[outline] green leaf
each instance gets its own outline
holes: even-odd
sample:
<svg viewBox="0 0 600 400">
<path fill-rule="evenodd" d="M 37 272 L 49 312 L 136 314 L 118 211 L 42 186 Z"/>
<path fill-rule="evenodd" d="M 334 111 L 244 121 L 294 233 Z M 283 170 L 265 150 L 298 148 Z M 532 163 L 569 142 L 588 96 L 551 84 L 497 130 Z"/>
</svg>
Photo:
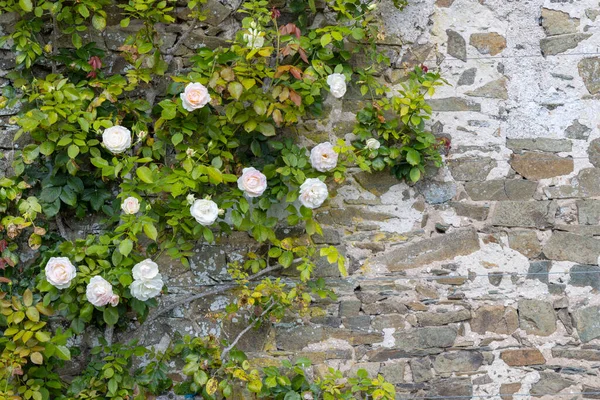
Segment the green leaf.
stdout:
<svg viewBox="0 0 600 400">
<path fill-rule="evenodd" d="M 266 123 L 263 122 L 258 125 L 257 130 L 263 134 L 263 135 L 268 137 L 275 136 L 276 132 L 275 133 L 275 128 L 272 124 Z"/>
<path fill-rule="evenodd" d="M 74 144 L 73 144 L 68 147 L 68 151 L 67 152 L 70 158 L 72 159 L 76 158 L 80 151 L 78 146 Z"/>
<path fill-rule="evenodd" d="M 288 392 L 287 392 L 284 398 L 284 400 L 301 400 L 300 394 L 294 391 L 290 391 Z"/>
<path fill-rule="evenodd" d="M 77 203 L 77 196 L 75 192 L 72 188 L 68 186 L 64 186 L 60 195 L 60 198 L 62 202 L 71 206 L 75 206 Z"/>
<path fill-rule="evenodd" d="M 136 171 L 137 176 L 144 182 L 149 184 L 154 183 L 152 172 L 149 168 L 145 166 L 140 166 Z"/>
<path fill-rule="evenodd" d="M 143 54 L 147 53 L 152 50 L 153 46 L 153 44 L 151 43 L 143 43 L 142 45 L 138 46 L 138 52 L 139 54 Z"/>
<path fill-rule="evenodd" d="M 55 347 L 55 351 L 54 355 L 63 360 L 67 361 L 71 359 L 71 355 L 70 351 L 66 346 L 60 345 L 56 345 Z"/>
<path fill-rule="evenodd" d="M 183 141 L 183 134 L 181 133 L 177 133 L 173 135 L 171 139 L 172 142 L 175 146 Z"/>
<path fill-rule="evenodd" d="M 52 154 L 54 152 L 56 144 L 54 142 L 50 141 L 46 141 L 41 144 L 39 149 L 40 153 L 41 153 L 47 156 Z"/>
<path fill-rule="evenodd" d="M 106 19 L 100 15 L 96 14 L 92 17 L 92 24 L 94 28 L 100 31 L 104 30 L 106 26 Z"/>
<path fill-rule="evenodd" d="M 145 223 L 143 226 L 143 230 L 146 235 L 149 238 L 155 241 L 156 241 L 158 233 L 156 227 L 151 223 Z"/>
<path fill-rule="evenodd" d="M 133 247 L 133 242 L 129 239 L 124 239 L 119 245 L 119 252 L 124 256 L 128 256 L 131 251 Z"/>
<path fill-rule="evenodd" d="M 106 306 L 103 312 L 103 318 L 107 325 L 114 325 L 118 322 L 119 316 L 118 310 L 114 307 L 108 306 Z"/>
<path fill-rule="evenodd" d="M 412 167 L 414 168 L 411 168 L 409 175 L 412 182 L 416 182 L 420 179 L 421 175 L 421 171 L 416 167 Z"/>
<path fill-rule="evenodd" d="M 47 203 L 51 203 L 58 199 L 61 193 L 62 189 L 61 187 L 44 187 L 40 195 L 40 200 L 43 202 Z"/>
<path fill-rule="evenodd" d="M 31 0 L 19 0 L 19 5 L 23 11 L 27 12 L 31 12 L 33 9 L 33 5 Z"/>
<path fill-rule="evenodd" d="M 331 34 L 326 34 L 321 37 L 320 42 L 321 46 L 324 47 L 328 45 L 332 41 L 332 37 Z"/>
<path fill-rule="evenodd" d="M 80 35 L 76 33 L 73 33 L 71 38 L 72 40 L 72 42 L 76 49 L 78 49 L 82 47 L 82 39 Z"/>
<path fill-rule="evenodd" d="M 412 148 L 408 148 L 407 150 L 406 159 L 408 163 L 414 166 L 419 164 L 421 160 L 420 153 Z"/>
<path fill-rule="evenodd" d="M 244 88 L 242 84 L 238 82 L 230 82 L 228 86 L 228 90 L 231 96 L 237 100 L 238 100 L 243 92 Z"/>
</svg>

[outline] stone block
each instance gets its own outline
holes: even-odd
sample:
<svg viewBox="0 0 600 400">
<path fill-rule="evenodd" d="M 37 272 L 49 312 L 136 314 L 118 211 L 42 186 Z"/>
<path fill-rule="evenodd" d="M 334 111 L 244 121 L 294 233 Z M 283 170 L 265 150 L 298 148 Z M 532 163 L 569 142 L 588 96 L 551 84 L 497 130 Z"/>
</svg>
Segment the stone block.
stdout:
<svg viewBox="0 0 600 400">
<path fill-rule="evenodd" d="M 544 56 L 560 54 L 568 50 L 576 48 L 580 42 L 589 38 L 593 35 L 590 34 L 582 33 L 575 33 L 569 34 L 547 37 L 540 40 L 541 51 Z"/>
<path fill-rule="evenodd" d="M 560 152 L 570 152 L 572 149 L 572 144 L 570 140 L 562 139 L 538 138 L 527 138 L 525 139 L 508 139 L 506 144 L 508 148 L 516 152 L 520 152 L 525 150 L 555 153 Z"/>
<path fill-rule="evenodd" d="M 475 33 L 471 35 L 469 41 L 470 45 L 475 47 L 481 54 L 488 54 L 492 56 L 496 55 L 502 52 L 506 47 L 506 41 L 505 37 L 495 32 L 489 32 L 487 33 Z"/>
<path fill-rule="evenodd" d="M 447 164 L 454 179 L 458 181 L 485 181 L 490 171 L 497 166 L 497 162 L 491 158 L 487 157 L 477 158 L 472 158 L 460 158 L 448 160 Z"/>
<path fill-rule="evenodd" d="M 541 252 L 542 248 L 539 240 L 535 231 L 529 230 L 510 230 L 508 236 L 509 246 L 513 249 L 519 252 L 529 258 L 534 258 L 538 256 Z"/>
<path fill-rule="evenodd" d="M 583 287 L 588 286 L 592 287 L 593 289 L 600 290 L 600 267 L 595 265 L 574 265 L 570 270 L 570 279 L 569 284 L 575 286 Z"/>
<path fill-rule="evenodd" d="M 487 332 L 510 335 L 519 327 L 517 311 L 511 307 L 506 307 L 499 305 L 486 305 L 479 308 L 474 312 L 474 316 L 470 322 L 471 331 L 481 334 L 485 334 Z"/>
<path fill-rule="evenodd" d="M 508 98 L 507 81 L 505 77 L 489 82 L 482 86 L 471 91 L 466 92 L 466 95 L 473 97 L 478 97 L 498 99 L 507 100 Z"/>
<path fill-rule="evenodd" d="M 396 348 L 408 352 L 414 352 L 418 350 L 423 350 L 435 348 L 447 348 L 452 346 L 457 336 L 457 329 L 450 327 L 424 327 L 401 331 L 394 333 L 394 336 L 396 340 Z"/>
<path fill-rule="evenodd" d="M 466 42 L 464 38 L 457 32 L 447 28 L 446 32 L 448 37 L 447 48 L 447 53 L 452 56 L 466 62 L 467 58 Z"/>
<path fill-rule="evenodd" d="M 579 24 L 579 18 L 570 18 L 569 14 L 561 11 L 544 8 L 542 8 L 541 18 L 542 16 L 542 26 L 546 34 L 549 36 L 573 33 L 577 32 Z"/>
<path fill-rule="evenodd" d="M 574 162 L 572 158 L 565 158 L 557 156 L 553 154 L 534 152 L 527 152 L 521 155 L 517 154 L 513 154 L 510 161 L 511 167 L 519 174 L 529 180 L 537 180 L 550 178 L 558 176 L 567 175 L 574 171 Z"/>
<path fill-rule="evenodd" d="M 596 264 L 600 253 L 600 240 L 587 236 L 579 235 L 565 232 L 555 231 L 543 248 L 543 252 L 548 259 L 559 261 L 571 261 L 583 264 Z"/>
<path fill-rule="evenodd" d="M 485 206 L 470 204 L 463 202 L 450 202 L 449 205 L 453 208 L 457 215 L 479 221 L 484 221 L 488 217 L 489 211 L 489 206 L 485 205 Z"/>
<path fill-rule="evenodd" d="M 447 98 L 434 99 L 428 100 L 428 103 L 431 107 L 433 111 L 446 112 L 452 112 L 473 111 L 477 112 L 481 111 L 481 104 L 470 100 L 457 97 L 451 97 Z"/>
<path fill-rule="evenodd" d="M 482 366 L 484 358 L 480 352 L 476 351 L 454 351 L 452 352 L 447 352 L 440 354 L 434 359 L 433 366 L 435 370 L 438 374 L 463 373 L 477 371 Z"/>
<path fill-rule="evenodd" d="M 582 342 L 586 343 L 596 338 L 600 337 L 600 306 L 594 306 L 575 310 L 572 314 L 579 337 Z"/>
<path fill-rule="evenodd" d="M 554 218 L 554 214 L 556 206 L 554 203 L 547 201 L 507 201 L 497 203 L 492 215 L 492 224 L 497 226 L 516 227 L 545 228 L 552 225 Z"/>
<path fill-rule="evenodd" d="M 447 325 L 451 323 L 459 322 L 469 320 L 471 317 L 471 311 L 464 309 L 463 310 L 452 312 L 442 312 L 438 313 L 434 312 L 429 312 L 417 313 L 416 315 L 420 326 L 438 326 Z"/>
<path fill-rule="evenodd" d="M 538 365 L 542 365 L 546 363 L 546 361 L 544 357 L 540 351 L 536 349 L 518 349 L 514 350 L 506 350 L 502 351 L 500 357 L 507 365 L 515 367 L 522 366 Z"/>
<path fill-rule="evenodd" d="M 583 58 L 578 64 L 578 70 L 579 74 L 583 81 L 587 89 L 590 94 L 595 94 L 600 92 L 600 57 Z"/>
</svg>

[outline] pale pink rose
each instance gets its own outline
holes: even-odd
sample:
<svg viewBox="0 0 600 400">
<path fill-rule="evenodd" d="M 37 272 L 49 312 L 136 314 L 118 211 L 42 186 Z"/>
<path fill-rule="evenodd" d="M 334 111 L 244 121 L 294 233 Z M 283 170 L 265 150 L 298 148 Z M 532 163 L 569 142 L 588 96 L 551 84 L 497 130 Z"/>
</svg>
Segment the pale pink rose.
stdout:
<svg viewBox="0 0 600 400">
<path fill-rule="evenodd" d="M 114 294 L 109 302 L 109 304 L 114 307 L 115 307 L 119 304 L 119 300 L 120 300 L 119 296 L 115 295 Z"/>
<path fill-rule="evenodd" d="M 53 286 L 59 289 L 67 289 L 76 275 L 76 269 L 68 258 L 64 257 L 51 257 L 48 261 L 45 267 L 45 275 L 48 282 Z"/>
<path fill-rule="evenodd" d="M 118 303 L 118 296 L 115 296 L 112 289 L 112 285 L 110 283 L 100 276 L 93 276 L 90 280 L 86 288 L 86 296 L 88 301 L 95 306 L 100 307 L 110 304 Z"/>
<path fill-rule="evenodd" d="M 183 108 L 190 112 L 203 107 L 210 102 L 211 98 L 206 87 L 199 83 L 189 83 L 185 88 L 184 92 L 179 95 L 181 99 Z"/>
<path fill-rule="evenodd" d="M 343 97 L 346 92 L 347 87 L 345 81 L 346 79 L 344 75 L 339 73 L 335 73 L 327 76 L 327 83 L 330 88 L 330 92 L 335 98 L 339 98 Z"/>
<path fill-rule="evenodd" d="M 299 197 L 301 204 L 308 208 L 313 209 L 320 207 L 323 203 L 328 197 L 328 190 L 326 185 L 320 180 L 316 178 L 308 178 L 300 187 L 300 195 Z"/>
<path fill-rule="evenodd" d="M 311 164 L 316 171 L 325 172 L 335 168 L 337 164 L 338 159 L 338 155 L 335 151 L 332 144 L 328 142 L 324 142 L 316 146 L 311 150 L 310 157 Z"/>
<path fill-rule="evenodd" d="M 138 199 L 134 197 L 127 197 L 123 202 L 121 206 L 121 208 L 125 213 L 126 214 L 135 214 L 139 211 L 140 207 L 140 204 Z"/>
<path fill-rule="evenodd" d="M 130 148 L 131 144 L 131 134 L 130 130 L 125 127 L 118 125 L 116 125 L 111 127 L 104 130 L 102 135 L 103 141 L 104 146 L 113 154 L 117 154 L 121 153 Z"/>
<path fill-rule="evenodd" d="M 239 190 L 243 190 L 248 197 L 257 197 L 263 194 L 267 187 L 267 180 L 266 176 L 259 171 L 252 167 L 249 168 L 244 168 L 243 171 L 242 176 L 239 177 L 237 182 Z"/>
</svg>

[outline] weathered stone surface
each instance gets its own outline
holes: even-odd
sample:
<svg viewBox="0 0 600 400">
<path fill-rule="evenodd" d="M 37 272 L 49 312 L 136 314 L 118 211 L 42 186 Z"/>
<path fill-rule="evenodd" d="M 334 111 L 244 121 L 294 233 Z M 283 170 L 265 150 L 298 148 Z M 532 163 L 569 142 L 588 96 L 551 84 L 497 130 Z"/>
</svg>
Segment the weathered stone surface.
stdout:
<svg viewBox="0 0 600 400">
<path fill-rule="evenodd" d="M 583 197 L 591 197 L 600 195 L 600 168 L 586 168 L 581 170 L 578 174 L 579 190 L 579 195 Z"/>
<path fill-rule="evenodd" d="M 381 366 L 378 372 L 382 375 L 386 377 L 386 380 L 393 384 L 396 384 L 404 382 L 405 366 L 405 362 L 388 362 Z M 369 376 L 377 376 L 377 371 L 376 373 Z"/>
<path fill-rule="evenodd" d="M 466 70 L 461 74 L 461 75 L 457 83 L 458 86 L 468 86 L 472 85 L 475 81 L 475 79 L 477 72 L 477 68 L 471 68 Z"/>
<path fill-rule="evenodd" d="M 486 220 L 489 212 L 489 205 L 481 206 L 467 203 L 463 202 L 450 202 L 449 205 L 453 208 L 457 215 L 480 221 Z"/>
<path fill-rule="evenodd" d="M 356 180 L 363 188 L 376 195 L 376 196 L 380 196 L 386 193 L 392 186 L 400 184 L 397 178 L 388 171 L 383 171 L 374 173 L 360 172 L 353 175 Z"/>
<path fill-rule="evenodd" d="M 557 346 L 552 349 L 552 356 L 559 358 L 565 358 L 579 360 L 584 360 L 597 362 L 600 361 L 600 349 L 581 349 Z"/>
<path fill-rule="evenodd" d="M 383 329 L 392 328 L 400 329 L 404 328 L 405 324 L 405 320 L 403 315 L 395 314 L 388 314 L 386 315 L 378 315 L 374 317 L 371 323 L 371 328 L 375 331 L 381 332 Z"/>
<path fill-rule="evenodd" d="M 401 350 L 412 352 L 418 350 L 434 348 L 446 348 L 452 346 L 457 336 L 457 330 L 451 327 L 426 327 L 422 328 L 417 328 L 406 331 L 401 331 L 394 334 L 396 341 L 396 347 Z"/>
<path fill-rule="evenodd" d="M 411 242 L 396 248 L 384 255 L 378 257 L 373 261 L 384 264 L 391 271 L 400 271 L 418 267 L 429 264 L 436 261 L 448 260 L 460 255 L 467 255 L 479 250 L 479 240 L 476 231 L 472 229 L 459 230 L 436 237 L 422 240 L 418 242 Z"/>
<path fill-rule="evenodd" d="M 456 351 L 452 352 L 448 352 L 437 355 L 433 363 L 433 367 L 438 374 L 459 373 L 477 371 L 483 363 L 484 358 L 480 352 L 474 351 Z"/>
<path fill-rule="evenodd" d="M 505 77 L 489 82 L 482 86 L 478 88 L 471 91 L 466 92 L 467 96 L 501 99 L 505 100 L 508 99 L 507 81 Z"/>
<path fill-rule="evenodd" d="M 514 400 L 514 396 L 510 396 L 513 394 L 518 393 L 521 387 L 521 383 L 510 383 L 506 384 L 501 384 L 499 394 L 503 395 L 502 399 L 510 400 Z"/>
<path fill-rule="evenodd" d="M 576 33 L 579 25 L 579 18 L 570 18 L 569 14 L 564 12 L 545 8 L 542 8 L 542 25 L 546 34 L 549 36 L 572 33 Z"/>
<path fill-rule="evenodd" d="M 549 278 L 548 273 L 552 265 L 551 261 L 542 260 L 538 261 L 531 262 L 528 270 L 527 279 L 535 279 L 547 284 L 549 283 Z"/>
<path fill-rule="evenodd" d="M 488 54 L 492 56 L 496 55 L 502 52 L 506 47 L 506 39 L 501 35 L 495 32 L 491 32 L 487 33 L 475 33 L 471 35 L 469 43 L 473 46 L 482 54 Z"/>
<path fill-rule="evenodd" d="M 336 224 L 346 226 L 350 226 L 364 220 L 377 221 L 385 221 L 391 218 L 396 218 L 393 214 L 371 211 L 362 207 L 347 207 L 343 208 L 332 208 L 327 211 L 319 213 L 316 217 L 319 222 L 331 225 Z"/>
<path fill-rule="evenodd" d="M 204 22 L 211 25 L 217 26 L 227 18 L 232 11 L 232 8 L 227 7 L 217 0 L 209 0 L 203 5 L 202 10 L 203 14 L 207 17 Z"/>
<path fill-rule="evenodd" d="M 481 111 L 481 104 L 470 100 L 457 97 L 448 97 L 450 98 L 432 99 L 427 102 L 431 107 L 433 111 L 450 112 L 473 111 Z"/>
<path fill-rule="evenodd" d="M 301 350 L 309 344 L 319 342 L 325 339 L 325 332 L 322 327 L 302 326 L 298 326 L 291 329 L 280 328 L 276 330 L 276 341 L 278 349 L 289 351 L 297 351 Z"/>
<path fill-rule="evenodd" d="M 424 44 L 416 44 L 407 49 L 405 53 L 402 57 L 398 66 L 401 68 L 412 69 L 416 66 L 420 66 L 424 60 L 428 59 L 430 54 L 435 47 L 432 43 L 426 43 Z M 405 79 L 405 73 L 403 73 L 401 77 Z"/>
<path fill-rule="evenodd" d="M 593 307 L 579 308 L 573 312 L 573 317 L 580 340 L 585 343 L 597 338 L 600 337 L 600 306 L 591 306 Z"/>
<path fill-rule="evenodd" d="M 590 162 L 596 167 L 600 167 L 600 138 L 598 138 L 591 141 L 588 148 L 588 154 Z"/>
<path fill-rule="evenodd" d="M 593 35 L 590 34 L 578 33 L 568 34 L 548 37 L 540 40 L 541 51 L 544 56 L 553 55 L 559 54 L 571 49 L 576 48 L 580 42 L 589 38 Z"/>
<path fill-rule="evenodd" d="M 582 388 L 583 398 L 586 399 L 600 399 L 600 387 L 592 387 L 587 385 L 583 385 Z M 600 14 L 600 10 L 598 14 L 599 16 Z"/>
<path fill-rule="evenodd" d="M 396 299 L 387 299 L 382 301 L 368 304 L 363 304 L 362 307 L 363 312 L 370 315 L 389 314 L 405 314 L 407 311 L 407 307 Z"/>
<path fill-rule="evenodd" d="M 518 320 L 517 311 L 511 307 L 506 307 L 499 305 L 485 305 L 476 310 L 470 324 L 472 331 L 480 334 L 484 334 L 487 332 L 491 332 L 501 334 L 512 334 L 518 327 Z"/>
<path fill-rule="evenodd" d="M 565 378 L 561 375 L 555 372 L 549 371 L 541 371 L 540 374 L 540 379 L 531 387 L 530 392 L 531 395 L 537 395 L 541 396 L 545 394 L 552 393 L 558 393 L 564 389 L 571 386 L 575 384 L 576 382 L 570 379 Z"/>
<path fill-rule="evenodd" d="M 540 336 L 548 336 L 556 331 L 556 315 L 553 307 L 551 303 L 538 300 L 526 299 L 522 299 L 518 301 L 519 322 L 520 328 L 524 330 L 529 334 L 532 334 Z"/>
<path fill-rule="evenodd" d="M 345 299 L 340 302 L 339 311 L 339 317 L 347 317 L 359 315 L 361 306 L 361 302 L 357 299 L 349 299 L 347 300 Z"/>
<path fill-rule="evenodd" d="M 410 366 L 414 382 L 419 383 L 427 381 L 433 378 L 432 366 L 431 361 L 427 358 L 415 358 L 410 361 Z"/>
<path fill-rule="evenodd" d="M 501 201 L 508 200 L 508 197 L 505 191 L 505 180 L 489 180 L 491 181 L 477 182 L 469 182 L 465 184 L 465 189 L 470 198 L 475 201 L 492 200 Z"/>
<path fill-rule="evenodd" d="M 442 8 L 446 8 L 451 7 L 455 0 L 436 0 L 435 5 Z"/>
<path fill-rule="evenodd" d="M 586 225 L 598 225 L 600 222 L 600 200 L 586 199 L 584 200 L 578 200 L 576 203 L 577 206 L 579 223 Z"/>
<path fill-rule="evenodd" d="M 513 249 L 518 251 L 524 255 L 529 258 L 534 258 L 538 256 L 541 252 L 542 248 L 539 240 L 535 231 L 527 230 L 513 230 L 508 233 L 509 246 Z"/>
<path fill-rule="evenodd" d="M 448 37 L 447 48 L 447 53 L 452 56 L 466 62 L 467 54 L 466 46 L 466 42 L 464 38 L 457 32 L 447 28 L 446 32 Z"/>
<path fill-rule="evenodd" d="M 585 85 L 590 94 L 595 94 L 600 92 L 600 57 L 584 58 L 578 64 L 578 69 L 580 77 L 582 78 Z"/>
<path fill-rule="evenodd" d="M 554 153 L 559 152 L 570 152 L 572 149 L 572 144 L 570 140 L 560 139 L 538 138 L 532 138 L 528 139 L 508 139 L 506 144 L 508 148 L 516 152 L 519 152 L 524 150 L 548 152 Z"/>
<path fill-rule="evenodd" d="M 579 120 L 574 120 L 572 124 L 567 127 L 565 133 L 568 138 L 580 140 L 587 140 L 592 129 L 585 125 L 581 124 Z"/>
<path fill-rule="evenodd" d="M 455 182 L 443 182 L 424 180 L 423 181 L 419 181 L 415 187 L 419 193 L 420 193 L 425 197 L 425 201 L 430 204 L 438 204 L 446 202 L 453 198 L 456 194 L 457 187 Z"/>
<path fill-rule="evenodd" d="M 541 352 L 537 349 L 518 349 L 516 350 L 506 350 L 502 351 L 500 357 L 507 365 L 512 366 L 520 366 L 537 365 L 541 365 L 546 363 L 545 359 Z"/>
<path fill-rule="evenodd" d="M 497 203 L 492 215 L 492 224 L 497 226 L 543 228 L 551 225 L 554 218 L 555 205 L 551 202 L 547 201 L 507 201 Z"/>
<path fill-rule="evenodd" d="M 565 158 L 557 156 L 553 154 L 533 152 L 527 152 L 521 155 L 517 154 L 512 154 L 510 163 L 512 168 L 523 177 L 530 180 L 537 180 L 549 178 L 557 176 L 566 175 L 573 172 L 574 162 L 572 158 Z"/>
<path fill-rule="evenodd" d="M 452 399 L 469 398 L 473 395 L 473 391 L 472 384 L 470 379 L 447 379 L 449 380 L 435 381 L 432 385 L 432 389 L 423 397 L 427 399 L 429 395 L 436 398 L 443 397 Z"/>
<path fill-rule="evenodd" d="M 509 200 L 518 201 L 527 200 L 531 200 L 535 193 L 538 186 L 538 182 L 522 179 L 510 179 L 505 181 L 505 192 Z"/>
<path fill-rule="evenodd" d="M 497 162 L 491 158 L 487 157 L 483 157 L 479 158 L 461 158 L 449 160 L 446 162 L 454 179 L 460 181 L 484 181 L 492 169 L 497 166 Z"/>
<path fill-rule="evenodd" d="M 574 265 L 570 270 L 570 279 L 569 284 L 575 286 L 583 287 L 586 286 L 590 286 L 596 290 L 600 290 L 600 267 L 595 265 Z"/>
<path fill-rule="evenodd" d="M 420 326 L 439 326 L 448 324 L 467 320 L 471 318 L 471 314 L 469 310 L 461 310 L 454 312 L 448 312 L 438 313 L 432 312 L 420 313 L 416 314 Z"/>
<path fill-rule="evenodd" d="M 596 264 L 600 250 L 600 240 L 587 236 L 578 235 L 570 233 L 555 231 L 550 239 L 544 246 L 543 251 L 548 259 L 560 261 L 571 261 L 583 264 Z"/>
</svg>

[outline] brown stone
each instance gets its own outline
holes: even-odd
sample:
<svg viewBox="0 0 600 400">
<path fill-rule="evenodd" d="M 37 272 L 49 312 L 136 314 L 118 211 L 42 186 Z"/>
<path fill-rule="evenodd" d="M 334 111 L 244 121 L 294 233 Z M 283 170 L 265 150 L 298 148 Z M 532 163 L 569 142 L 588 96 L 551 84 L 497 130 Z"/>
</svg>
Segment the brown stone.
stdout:
<svg viewBox="0 0 600 400">
<path fill-rule="evenodd" d="M 506 39 L 501 35 L 495 32 L 491 32 L 487 33 L 475 33 L 471 35 L 469 43 L 473 46 L 482 54 L 488 54 L 492 56 L 496 55 L 502 52 L 506 47 Z"/>
<path fill-rule="evenodd" d="M 513 154 L 510 162 L 513 169 L 518 173 L 527 179 L 534 180 L 544 179 L 568 174 L 573 172 L 574 164 L 573 159 L 560 157 L 553 154 L 532 152 L 526 152 L 521 155 Z"/>
<path fill-rule="evenodd" d="M 541 365 L 546 363 L 545 359 L 541 352 L 537 349 L 520 349 L 518 350 L 506 350 L 501 353 L 501 358 L 507 365 L 512 366 L 520 366 L 537 365 Z"/>
<path fill-rule="evenodd" d="M 483 334 L 487 332 L 492 332 L 500 334 L 512 334 L 518 327 L 518 319 L 517 312 L 514 308 L 494 305 L 487 305 L 479 308 L 475 311 L 474 316 L 470 322 L 471 330 L 476 333 Z"/>
<path fill-rule="evenodd" d="M 502 395 L 502 399 L 511 400 L 513 400 L 513 396 L 510 395 L 517 393 L 519 391 L 521 387 L 521 383 L 516 382 L 518 383 L 502 384 L 500 387 L 500 395 Z"/>
<path fill-rule="evenodd" d="M 577 32 L 580 20 L 577 18 L 570 18 L 569 14 L 564 12 L 545 8 L 542 8 L 542 25 L 545 31 L 548 36 L 564 34 L 575 33 Z"/>
<path fill-rule="evenodd" d="M 534 258 L 538 256 L 541 252 L 542 248 L 539 240 L 535 231 L 527 230 L 516 230 L 508 232 L 509 247 L 519 252 L 529 258 Z"/>
<path fill-rule="evenodd" d="M 600 240 L 592 237 L 563 232 L 559 231 L 555 231 L 544 247 L 543 251 L 546 257 L 551 260 L 562 261 L 571 261 L 579 263 L 592 265 L 597 264 L 598 254 L 600 254 Z"/>
<path fill-rule="evenodd" d="M 456 0 L 436 0 L 436 6 L 440 7 L 441 8 L 447 8 L 451 6 L 454 2 Z"/>
</svg>

